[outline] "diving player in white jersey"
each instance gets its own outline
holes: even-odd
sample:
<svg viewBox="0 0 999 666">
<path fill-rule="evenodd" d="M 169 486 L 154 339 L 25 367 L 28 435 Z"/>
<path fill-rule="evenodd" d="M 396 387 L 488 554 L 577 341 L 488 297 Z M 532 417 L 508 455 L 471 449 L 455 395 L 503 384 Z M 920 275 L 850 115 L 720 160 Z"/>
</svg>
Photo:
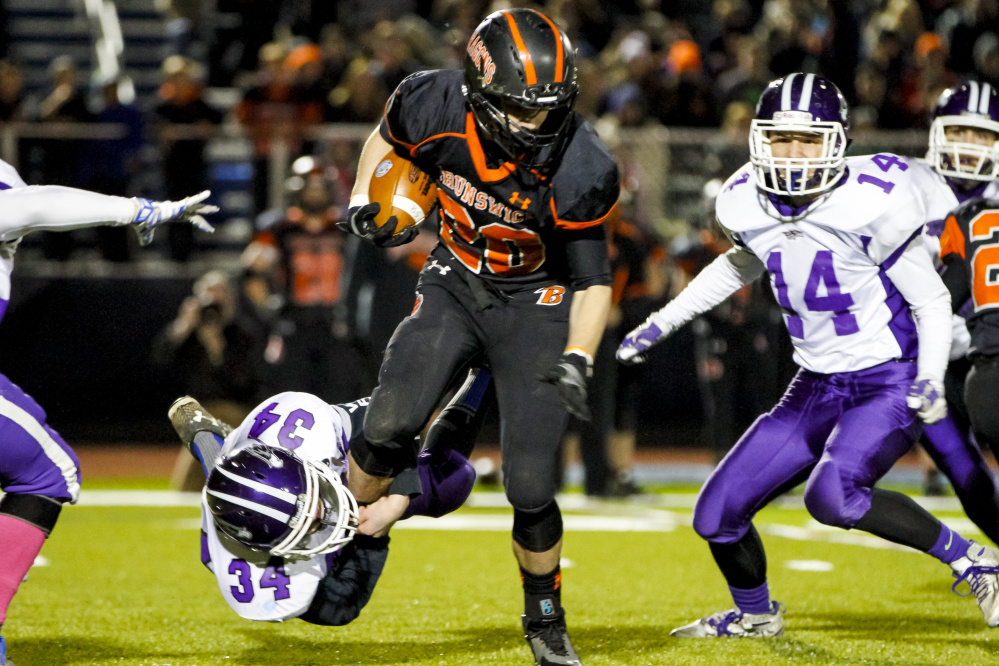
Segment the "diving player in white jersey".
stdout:
<svg viewBox="0 0 999 666">
<path fill-rule="evenodd" d="M 680 295 L 627 336 L 617 352 L 621 362 L 639 362 L 651 346 L 767 271 L 792 340 L 800 369 L 778 405 L 755 422 L 718 466 L 699 493 L 692 526 L 706 541 L 728 584 L 736 606 L 672 631 L 678 637 L 773 636 L 783 632 L 783 606 L 769 598 L 764 547 L 751 521 L 756 512 L 775 497 L 806 481 L 804 500 L 809 513 L 822 524 L 860 529 L 927 553 L 949 565 L 959 580 L 968 580 L 989 626 L 999 625 L 999 550 L 966 541 L 903 494 L 874 488 L 874 484 L 917 439 L 923 422 L 934 423 L 947 413 L 942 384 L 951 341 L 950 298 L 922 244 L 922 223 L 946 211 L 926 180 L 934 174 L 891 154 L 846 158 L 848 122 L 846 102 L 833 83 L 816 75 L 797 73 L 771 83 L 762 95 L 750 133 L 750 163 L 729 178 L 717 200 L 716 215 L 736 246 L 699 274 Z"/>
<path fill-rule="evenodd" d="M 939 175 L 931 181 L 949 212 L 973 198 L 999 198 L 999 143 L 999 95 L 990 84 L 966 81 L 942 93 L 934 110 L 925 163 Z M 966 358 L 971 339 L 964 317 L 954 314 L 953 319 L 953 339 L 945 382 L 948 413 L 945 418 L 924 428 L 923 446 L 939 469 L 949 480 L 967 515 L 992 542 L 999 544 L 999 497 L 993 475 L 977 444 L 969 436 L 970 422 L 964 399 L 964 383 L 972 362 Z M 934 261 L 940 263 L 940 236 L 944 226 L 944 218 L 936 215 L 926 220 L 923 240 Z M 966 314 L 971 311 L 970 303 L 953 303 L 955 310 Z"/>
<path fill-rule="evenodd" d="M 170 407 L 169 416 L 180 437 L 202 465 L 208 479 L 202 495 L 201 562 L 215 574 L 222 597 L 242 618 L 260 621 L 282 621 L 297 618 L 319 625 L 344 625 L 355 619 L 369 600 L 387 558 L 389 537 L 371 535 L 383 529 L 366 528 L 347 482 L 348 449 L 362 437 L 368 398 L 342 405 L 330 405 L 310 393 L 285 392 L 265 400 L 234 430 L 210 416 L 192 397 L 181 398 Z M 479 408 L 489 389 L 492 377 L 486 369 L 474 369 L 450 405 L 438 416 L 428 434 L 425 448 L 412 467 L 395 479 L 384 502 L 408 503 L 402 516 L 423 515 L 438 517 L 461 507 L 472 489 L 476 474 L 467 459 L 483 417 Z"/>
<path fill-rule="evenodd" d="M 21 582 L 57 521 L 63 503 L 77 501 L 80 487 L 78 461 L 72 450 L 48 424 L 45 412 L 34 400 L 4 376 L 0 374 L 0 488 L 5 494 L 0 502 L 0 628 L 4 623 L 9 605 Z M 205 192 L 178 202 L 155 202 L 104 195 L 72 188 L 52 186 L 27 186 L 12 166 L 0 160 L 0 319 L 5 312 L 10 298 L 14 255 L 21 238 L 31 231 L 42 229 L 56 231 L 104 225 L 129 225 L 137 230 L 142 244 L 148 244 L 157 225 L 168 222 L 186 222 L 208 231 L 213 230 L 200 215 L 218 210 L 201 202 L 210 194 Z M 7 664 L 5 640 L 0 635 L 0 665 Z"/>
</svg>

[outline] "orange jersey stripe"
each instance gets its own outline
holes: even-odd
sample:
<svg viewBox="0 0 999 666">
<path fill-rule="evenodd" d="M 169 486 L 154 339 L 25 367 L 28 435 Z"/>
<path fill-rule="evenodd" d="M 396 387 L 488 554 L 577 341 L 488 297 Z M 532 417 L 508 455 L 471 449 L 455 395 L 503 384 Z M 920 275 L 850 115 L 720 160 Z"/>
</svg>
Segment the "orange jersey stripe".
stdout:
<svg viewBox="0 0 999 666">
<path fill-rule="evenodd" d="M 488 167 L 485 154 L 478 136 L 476 125 L 473 115 L 469 112 L 466 118 L 466 132 L 465 136 L 473 163 L 480 179 L 484 182 L 495 182 L 507 177 L 516 171 L 516 167 L 512 162 L 507 162 L 494 169 Z"/>
<path fill-rule="evenodd" d="M 507 13 L 504 15 L 510 26 L 511 34 L 518 49 L 522 63 L 524 63 L 526 80 L 528 85 L 533 85 L 537 83 L 537 78 L 532 57 L 524 42 L 514 19 L 511 14 Z"/>
<path fill-rule="evenodd" d="M 618 203 L 615 203 L 607 213 L 601 217 L 594 220 L 580 222 L 561 220 L 557 215 L 554 198 L 550 198 L 550 208 L 557 228 L 564 229 L 581 229 L 601 224 L 615 218 L 619 212 Z"/>
<path fill-rule="evenodd" d="M 940 253 L 941 259 L 950 254 L 958 254 L 962 259 L 966 258 L 965 245 L 965 238 L 955 216 L 951 215 L 946 220 L 944 229 L 940 237 L 940 242 L 941 246 Z"/>
<path fill-rule="evenodd" d="M 549 24 L 554 36 L 557 48 L 555 75 L 554 82 L 563 82 L 563 46 L 560 32 L 554 23 L 545 14 L 537 13 Z"/>
</svg>

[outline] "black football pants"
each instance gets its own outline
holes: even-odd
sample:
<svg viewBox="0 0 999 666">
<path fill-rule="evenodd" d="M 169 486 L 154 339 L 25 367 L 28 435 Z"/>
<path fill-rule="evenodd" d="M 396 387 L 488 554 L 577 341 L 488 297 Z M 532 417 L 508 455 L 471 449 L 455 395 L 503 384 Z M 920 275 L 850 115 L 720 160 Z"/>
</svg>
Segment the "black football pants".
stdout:
<svg viewBox="0 0 999 666">
<path fill-rule="evenodd" d="M 975 438 L 982 449 L 989 447 L 995 455 L 999 458 L 999 355 L 973 358 L 973 366 L 965 381 L 964 399 Z"/>
<path fill-rule="evenodd" d="M 559 444 L 568 416 L 553 385 L 539 381 L 536 375 L 557 363 L 567 341 L 571 293 L 568 289 L 559 303 L 542 304 L 545 285 L 537 284 L 502 293 L 464 268 L 439 247 L 424 266 L 418 286 L 415 312 L 400 323 L 388 345 L 364 423 L 366 444 L 351 449 L 356 461 L 368 474 L 391 477 L 415 457 L 414 438 L 426 423 L 448 387 L 471 362 L 485 362 L 492 372 L 499 407 L 503 478 L 508 499 L 516 509 L 533 513 L 551 502 L 556 491 L 556 467 Z"/>
</svg>

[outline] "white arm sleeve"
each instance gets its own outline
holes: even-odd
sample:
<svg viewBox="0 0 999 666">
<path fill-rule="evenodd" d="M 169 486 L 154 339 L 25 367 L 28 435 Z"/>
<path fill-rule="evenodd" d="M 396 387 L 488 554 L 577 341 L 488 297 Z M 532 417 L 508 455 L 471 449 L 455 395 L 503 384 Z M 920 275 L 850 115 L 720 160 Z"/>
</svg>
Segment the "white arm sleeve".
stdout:
<svg viewBox="0 0 999 666">
<path fill-rule="evenodd" d="M 105 195 L 84 190 L 59 186 L 29 186 L 0 192 L 0 241 L 12 241 L 33 230 L 65 230 L 104 225 L 123 225 L 132 222 L 136 213 L 136 204 L 128 198 Z"/>
<path fill-rule="evenodd" d="M 918 361 L 918 377 L 935 380 L 942 383 L 948 362 L 952 336 L 951 306 L 949 293 L 933 266 L 922 240 L 921 236 L 917 236 L 902 253 L 894 264 L 885 271 L 888 277 L 909 304 L 915 317 L 919 344 Z"/>
<path fill-rule="evenodd" d="M 660 310 L 649 318 L 667 335 L 695 317 L 710 310 L 721 303 L 737 290 L 759 277 L 764 271 L 764 264 L 751 252 L 745 248 L 734 247 L 726 253 L 718 257 L 695 277 L 680 294 Z"/>
</svg>

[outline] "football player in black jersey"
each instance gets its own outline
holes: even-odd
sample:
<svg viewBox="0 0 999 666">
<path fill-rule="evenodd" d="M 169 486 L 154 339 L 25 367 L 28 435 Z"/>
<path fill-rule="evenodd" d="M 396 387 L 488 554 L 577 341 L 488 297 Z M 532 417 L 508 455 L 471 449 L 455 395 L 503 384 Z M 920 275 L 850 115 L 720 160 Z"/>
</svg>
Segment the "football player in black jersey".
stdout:
<svg viewBox="0 0 999 666">
<path fill-rule="evenodd" d="M 988 446 L 999 457 L 999 413 L 996 409 L 996 397 L 999 393 L 999 262 L 999 201 L 977 198 L 966 202 L 947 218 L 940 240 L 941 246 L 940 255 L 944 263 L 942 277 L 950 292 L 954 311 L 972 309 L 966 317 L 971 339 L 968 355 L 973 365 L 965 380 L 964 398 L 973 433 L 980 446 Z"/>
<path fill-rule="evenodd" d="M 605 220 L 618 199 L 619 179 L 614 159 L 592 129 L 573 109 L 577 88 L 573 49 L 562 31 L 545 15 L 525 8 L 492 13 L 476 29 L 468 44 L 464 71 L 425 71 L 406 78 L 389 99 L 380 126 L 365 143 L 345 228 L 377 244 L 392 245 L 409 241 L 416 231 L 407 229 L 394 236 L 394 221 L 377 230 L 372 221 L 379 204 L 367 202 L 368 182 L 389 149 L 412 161 L 437 180 L 441 237 L 421 272 L 414 312 L 399 325 L 387 348 L 364 426 L 370 445 L 352 450 L 351 485 L 361 503 L 379 498 L 396 471 L 413 463 L 413 435 L 421 430 L 453 378 L 474 358 L 491 367 L 499 406 L 505 492 L 514 509 L 513 548 L 520 567 L 525 597 L 524 630 L 537 664 L 580 664 L 568 636 L 560 600 L 562 520 L 555 500 L 558 444 L 569 412 L 586 418 L 586 384 L 610 307 L 611 287 Z M 392 515 L 362 510 L 362 531 L 377 531 Z"/>
</svg>

